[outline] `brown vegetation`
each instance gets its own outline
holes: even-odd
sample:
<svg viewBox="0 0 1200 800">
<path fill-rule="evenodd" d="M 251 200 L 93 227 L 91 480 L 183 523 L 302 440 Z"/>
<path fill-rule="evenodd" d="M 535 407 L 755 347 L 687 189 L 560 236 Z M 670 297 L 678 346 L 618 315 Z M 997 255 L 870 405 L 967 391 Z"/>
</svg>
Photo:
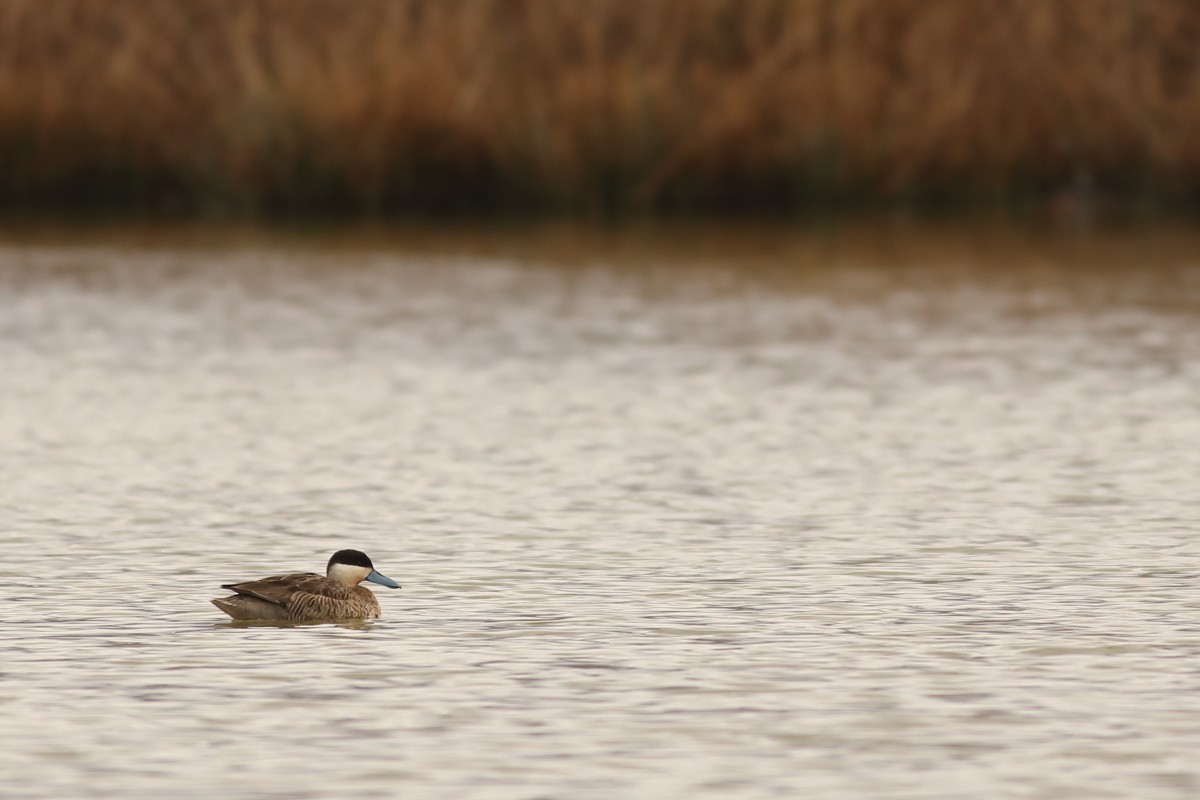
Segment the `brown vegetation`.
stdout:
<svg viewBox="0 0 1200 800">
<path fill-rule="evenodd" d="M 1013 200 L 1088 189 L 1195 202 L 1200 184 L 1200 2 L 1183 0 L 592 0 L 0 0 L 0 202 L 10 208 L 62 204 L 255 211 L 301 209 L 458 211 L 558 208 L 596 212 L 629 210 L 791 208 L 817 204 Z"/>
</svg>

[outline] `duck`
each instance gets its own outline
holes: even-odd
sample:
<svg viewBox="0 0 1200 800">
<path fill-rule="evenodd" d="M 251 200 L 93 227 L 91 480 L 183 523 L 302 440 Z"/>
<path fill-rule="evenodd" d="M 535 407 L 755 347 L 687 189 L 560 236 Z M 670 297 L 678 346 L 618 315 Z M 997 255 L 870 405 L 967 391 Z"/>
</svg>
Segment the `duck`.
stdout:
<svg viewBox="0 0 1200 800">
<path fill-rule="evenodd" d="M 380 606 L 373 592 L 358 585 L 365 580 L 391 588 L 401 588 L 398 583 L 376 571 L 370 558 L 360 550 L 344 549 L 333 554 L 328 562 L 324 576 L 313 573 L 298 573 L 275 576 L 247 582 L 224 584 L 222 588 L 234 591 L 234 595 L 210 601 L 220 610 L 237 620 L 278 620 L 301 621 L 362 619 L 380 618 Z"/>
</svg>

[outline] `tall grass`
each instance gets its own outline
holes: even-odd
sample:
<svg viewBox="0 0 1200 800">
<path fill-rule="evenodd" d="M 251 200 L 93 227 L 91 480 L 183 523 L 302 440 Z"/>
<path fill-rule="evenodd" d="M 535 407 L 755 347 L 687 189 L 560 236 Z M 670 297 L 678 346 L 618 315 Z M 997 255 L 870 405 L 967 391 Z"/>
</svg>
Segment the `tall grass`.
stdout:
<svg viewBox="0 0 1200 800">
<path fill-rule="evenodd" d="M 0 0 L 0 203 L 8 207 L 69 206 L 260 212 L 291 209 L 460 211 L 558 208 L 584 212 L 781 209 L 810 205 L 1012 201 L 1080 191 L 1200 200 L 1200 3 L 1189 0 L 311 0 Z"/>
</svg>

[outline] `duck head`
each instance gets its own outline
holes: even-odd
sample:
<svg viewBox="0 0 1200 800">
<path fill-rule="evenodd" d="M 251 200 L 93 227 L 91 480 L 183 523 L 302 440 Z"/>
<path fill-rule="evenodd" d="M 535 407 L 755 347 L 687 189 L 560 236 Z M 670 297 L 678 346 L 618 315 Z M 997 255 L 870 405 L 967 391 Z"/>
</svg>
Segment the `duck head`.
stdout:
<svg viewBox="0 0 1200 800">
<path fill-rule="evenodd" d="M 376 571 L 369 557 L 361 551 L 347 549 L 336 552 L 328 561 L 326 574 L 329 579 L 350 587 L 356 586 L 364 580 L 382 585 L 391 588 L 401 588 L 398 583 Z"/>
</svg>

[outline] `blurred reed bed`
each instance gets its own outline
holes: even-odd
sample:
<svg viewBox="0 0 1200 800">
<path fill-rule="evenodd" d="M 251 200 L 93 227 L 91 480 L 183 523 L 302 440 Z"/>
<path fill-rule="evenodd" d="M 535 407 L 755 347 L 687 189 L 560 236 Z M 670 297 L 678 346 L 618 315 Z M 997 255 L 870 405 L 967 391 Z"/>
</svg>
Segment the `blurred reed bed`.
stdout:
<svg viewBox="0 0 1200 800">
<path fill-rule="evenodd" d="M 0 0 L 0 203 L 9 208 L 63 207 L 233 211 L 464 212 L 560 209 L 585 213 L 788 209 L 818 206 L 1035 202 L 1085 194 L 1194 203 L 1200 196 L 1200 3 L 1187 0 L 592 0 Z"/>
</svg>

